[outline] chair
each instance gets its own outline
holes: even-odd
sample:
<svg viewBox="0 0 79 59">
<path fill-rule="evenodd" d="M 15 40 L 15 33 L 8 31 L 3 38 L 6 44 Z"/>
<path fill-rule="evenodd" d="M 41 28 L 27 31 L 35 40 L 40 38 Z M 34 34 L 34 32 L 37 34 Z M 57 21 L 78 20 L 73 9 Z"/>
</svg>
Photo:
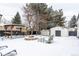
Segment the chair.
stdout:
<svg viewBox="0 0 79 59">
<path fill-rule="evenodd" d="M 6 46 L 0 46 L 0 50 L 7 48 L 9 47 L 5 45 Z"/>
<path fill-rule="evenodd" d="M 17 51 L 15 49 L 9 48 L 8 47 L 8 46 L 0 46 L 0 48 L 4 48 L 5 47 L 5 49 L 1 49 L 0 52 L 0 56 L 5 56 L 9 55 L 12 56 L 14 54 L 10 54 L 14 52 L 17 54 Z"/>
<path fill-rule="evenodd" d="M 52 43 L 53 37 L 53 35 L 49 36 L 49 37 L 47 41 L 45 37 L 44 37 L 38 40 L 41 42 L 48 43 Z"/>
</svg>

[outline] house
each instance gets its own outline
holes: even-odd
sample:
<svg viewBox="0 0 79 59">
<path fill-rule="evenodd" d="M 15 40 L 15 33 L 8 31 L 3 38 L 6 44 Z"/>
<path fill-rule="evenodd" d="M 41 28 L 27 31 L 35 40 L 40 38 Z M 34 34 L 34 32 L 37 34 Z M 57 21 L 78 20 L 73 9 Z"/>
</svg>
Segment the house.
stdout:
<svg viewBox="0 0 79 59">
<path fill-rule="evenodd" d="M 4 24 L 2 22 L 0 25 L 0 31 L 5 30 L 4 28 Z"/>
<path fill-rule="evenodd" d="M 24 26 L 20 24 L 0 24 L 0 36 L 2 36 L 8 33 L 11 33 L 12 31 L 12 35 L 24 35 L 26 33 L 27 27 Z"/>
<path fill-rule="evenodd" d="M 14 35 L 16 32 L 16 34 L 20 34 L 25 33 L 27 28 L 24 26 L 20 24 L 6 24 L 4 25 L 5 31 L 10 32 L 12 31 Z"/>
</svg>

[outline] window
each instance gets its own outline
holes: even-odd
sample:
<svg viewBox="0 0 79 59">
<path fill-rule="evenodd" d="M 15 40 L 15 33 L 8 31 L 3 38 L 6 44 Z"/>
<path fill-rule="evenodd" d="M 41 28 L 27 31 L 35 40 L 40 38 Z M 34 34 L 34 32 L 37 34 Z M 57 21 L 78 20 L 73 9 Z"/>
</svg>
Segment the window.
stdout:
<svg viewBox="0 0 79 59">
<path fill-rule="evenodd" d="M 77 31 L 69 31 L 69 36 L 77 36 Z"/>
<path fill-rule="evenodd" d="M 55 36 L 61 36 L 61 31 L 60 30 L 56 30 L 55 32 Z"/>
</svg>

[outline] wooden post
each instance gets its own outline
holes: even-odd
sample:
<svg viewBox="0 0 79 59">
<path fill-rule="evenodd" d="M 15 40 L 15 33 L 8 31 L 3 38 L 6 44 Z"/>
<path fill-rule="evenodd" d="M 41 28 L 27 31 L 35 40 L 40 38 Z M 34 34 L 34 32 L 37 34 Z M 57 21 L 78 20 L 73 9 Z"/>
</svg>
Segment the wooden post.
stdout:
<svg viewBox="0 0 79 59">
<path fill-rule="evenodd" d="M 11 25 L 11 39 L 12 37 L 12 32 L 14 25 Z"/>
<path fill-rule="evenodd" d="M 6 38 L 6 33 L 8 26 L 6 25 L 4 26 L 5 30 L 5 36 Z"/>
</svg>

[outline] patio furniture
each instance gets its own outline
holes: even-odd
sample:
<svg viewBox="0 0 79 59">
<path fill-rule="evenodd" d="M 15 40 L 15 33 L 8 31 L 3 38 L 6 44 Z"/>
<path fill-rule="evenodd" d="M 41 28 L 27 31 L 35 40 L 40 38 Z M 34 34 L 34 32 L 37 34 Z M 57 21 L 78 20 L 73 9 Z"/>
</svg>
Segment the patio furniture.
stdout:
<svg viewBox="0 0 79 59">
<path fill-rule="evenodd" d="M 8 55 L 13 56 L 15 52 L 16 55 L 17 53 L 17 51 L 15 49 L 7 48 L 6 49 L 0 50 L 0 56 L 7 56 Z"/>
<path fill-rule="evenodd" d="M 52 43 L 53 37 L 53 35 L 49 36 L 49 38 L 47 42 L 48 43 Z"/>
<path fill-rule="evenodd" d="M 9 47 L 5 45 L 6 46 L 0 46 L 0 50 L 7 48 Z"/>
<path fill-rule="evenodd" d="M 46 43 L 52 43 L 53 37 L 53 35 L 49 36 L 48 38 L 44 37 L 41 37 L 38 41 Z M 46 39 L 47 39 L 47 40 L 46 41 Z"/>
</svg>

